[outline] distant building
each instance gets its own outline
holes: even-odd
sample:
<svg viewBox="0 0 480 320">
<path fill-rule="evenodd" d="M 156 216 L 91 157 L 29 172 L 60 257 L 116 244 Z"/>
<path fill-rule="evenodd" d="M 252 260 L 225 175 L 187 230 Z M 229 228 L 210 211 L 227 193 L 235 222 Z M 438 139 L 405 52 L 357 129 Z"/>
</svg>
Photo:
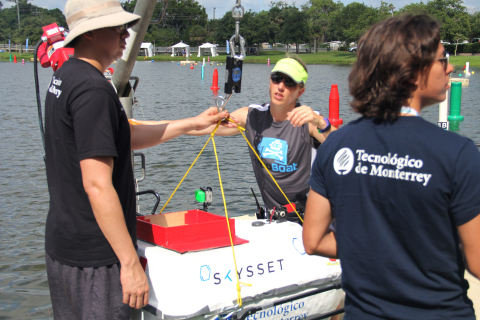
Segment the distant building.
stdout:
<svg viewBox="0 0 480 320">
<path fill-rule="evenodd" d="M 338 51 L 341 46 L 345 46 L 345 43 L 341 41 L 332 41 L 327 43 L 329 44 L 331 49 L 335 51 Z"/>
</svg>

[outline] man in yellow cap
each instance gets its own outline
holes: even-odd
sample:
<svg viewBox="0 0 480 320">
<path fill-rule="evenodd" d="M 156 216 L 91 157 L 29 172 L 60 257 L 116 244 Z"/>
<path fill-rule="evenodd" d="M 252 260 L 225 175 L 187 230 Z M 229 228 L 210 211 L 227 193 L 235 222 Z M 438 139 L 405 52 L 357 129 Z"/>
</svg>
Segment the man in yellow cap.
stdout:
<svg viewBox="0 0 480 320">
<path fill-rule="evenodd" d="M 140 16 L 125 12 L 117 0 L 69 0 L 66 4 L 65 13 L 70 32 L 63 45 L 74 47 L 75 51 L 74 57 L 65 62 L 54 74 L 46 97 L 45 128 L 46 168 L 50 199 L 50 207 L 46 224 L 46 265 L 54 315 L 54 319 L 130 319 L 130 307 L 140 308 L 146 305 L 149 299 L 149 288 L 147 279 L 136 252 L 136 225 L 134 180 L 131 159 L 131 150 L 153 146 L 171 139 L 191 130 L 207 127 L 228 115 L 225 111 L 219 114 L 216 108 L 211 108 L 194 118 L 180 120 L 157 126 L 130 126 L 125 113 L 113 87 L 102 74 L 108 66 L 122 56 L 129 34 L 127 29 L 139 21 Z"/>
</svg>

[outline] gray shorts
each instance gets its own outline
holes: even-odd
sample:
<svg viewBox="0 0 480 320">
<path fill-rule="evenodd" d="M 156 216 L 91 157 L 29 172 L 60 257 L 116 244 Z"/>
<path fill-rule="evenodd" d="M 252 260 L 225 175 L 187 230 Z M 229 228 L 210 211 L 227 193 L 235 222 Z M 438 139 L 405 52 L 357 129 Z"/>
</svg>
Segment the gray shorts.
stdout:
<svg viewBox="0 0 480 320">
<path fill-rule="evenodd" d="M 89 268 L 79 268 L 61 264 L 46 254 L 46 266 L 54 317 L 55 320 L 82 320 L 99 319 L 126 320 L 130 319 L 130 306 L 122 303 L 123 295 L 120 280 L 120 271 L 119 264 L 101 267 Z"/>
</svg>

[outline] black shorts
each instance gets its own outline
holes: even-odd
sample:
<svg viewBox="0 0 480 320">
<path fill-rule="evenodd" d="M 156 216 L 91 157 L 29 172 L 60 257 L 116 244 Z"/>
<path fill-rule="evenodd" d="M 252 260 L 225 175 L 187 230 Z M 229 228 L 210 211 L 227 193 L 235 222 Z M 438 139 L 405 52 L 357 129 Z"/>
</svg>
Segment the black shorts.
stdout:
<svg viewBox="0 0 480 320">
<path fill-rule="evenodd" d="M 46 266 L 54 317 L 55 320 L 82 320 L 99 319 L 126 320 L 130 319 L 130 308 L 128 304 L 123 304 L 123 298 L 122 287 L 120 281 L 120 269 L 119 264 L 92 268 L 79 268 L 61 264 L 46 254 Z"/>
</svg>

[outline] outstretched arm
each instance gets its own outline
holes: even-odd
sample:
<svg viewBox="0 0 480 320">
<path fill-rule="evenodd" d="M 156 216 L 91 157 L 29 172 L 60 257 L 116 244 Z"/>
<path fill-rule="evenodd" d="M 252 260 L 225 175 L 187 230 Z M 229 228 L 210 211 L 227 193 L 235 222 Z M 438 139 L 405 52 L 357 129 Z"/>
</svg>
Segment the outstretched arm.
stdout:
<svg viewBox="0 0 480 320">
<path fill-rule="evenodd" d="M 464 224 L 457 227 L 458 232 L 462 243 L 465 254 L 466 260 L 466 266 L 470 273 L 480 279 L 480 214 L 468 222 Z"/>
<path fill-rule="evenodd" d="M 218 121 L 230 115 L 226 111 L 219 113 L 217 107 L 212 107 L 195 117 L 184 119 L 171 121 L 167 123 L 152 125 L 130 125 L 131 133 L 131 148 L 134 150 L 142 149 L 154 146 L 162 143 L 184 134 L 192 130 L 201 130 L 211 126 L 215 126 Z"/>
<path fill-rule="evenodd" d="M 317 128 L 324 130 L 327 126 L 327 124 L 324 117 L 318 114 L 311 109 L 311 107 L 303 105 L 293 109 L 288 115 L 287 120 L 290 120 L 292 125 L 295 127 L 299 127 L 306 123 L 309 123 L 309 131 L 311 136 L 316 138 L 319 142 L 323 143 L 328 136 L 331 132 L 337 130 L 335 127 L 331 126 L 330 130 L 323 133 L 319 133 Z"/>
<path fill-rule="evenodd" d="M 218 128 L 215 135 L 220 136 L 229 136 L 238 134 L 239 132 L 237 128 L 237 125 L 244 128 L 246 124 L 246 121 L 248 113 L 248 107 L 244 107 L 237 110 L 230 114 L 230 118 L 236 122 L 236 124 L 229 121 L 223 125 Z M 184 133 L 188 135 L 199 136 L 211 134 L 216 126 L 216 123 L 205 128 L 194 130 Z M 167 120 L 159 121 L 143 121 L 136 120 L 132 121 L 142 125 L 157 125 L 169 123 L 174 121 Z"/>
<path fill-rule="evenodd" d="M 324 197 L 312 189 L 310 189 L 309 195 L 307 200 L 303 228 L 303 241 L 306 252 L 310 255 L 318 255 L 333 258 L 337 258 L 337 244 L 334 232 L 329 228 L 332 221 L 330 202 Z"/>
</svg>

